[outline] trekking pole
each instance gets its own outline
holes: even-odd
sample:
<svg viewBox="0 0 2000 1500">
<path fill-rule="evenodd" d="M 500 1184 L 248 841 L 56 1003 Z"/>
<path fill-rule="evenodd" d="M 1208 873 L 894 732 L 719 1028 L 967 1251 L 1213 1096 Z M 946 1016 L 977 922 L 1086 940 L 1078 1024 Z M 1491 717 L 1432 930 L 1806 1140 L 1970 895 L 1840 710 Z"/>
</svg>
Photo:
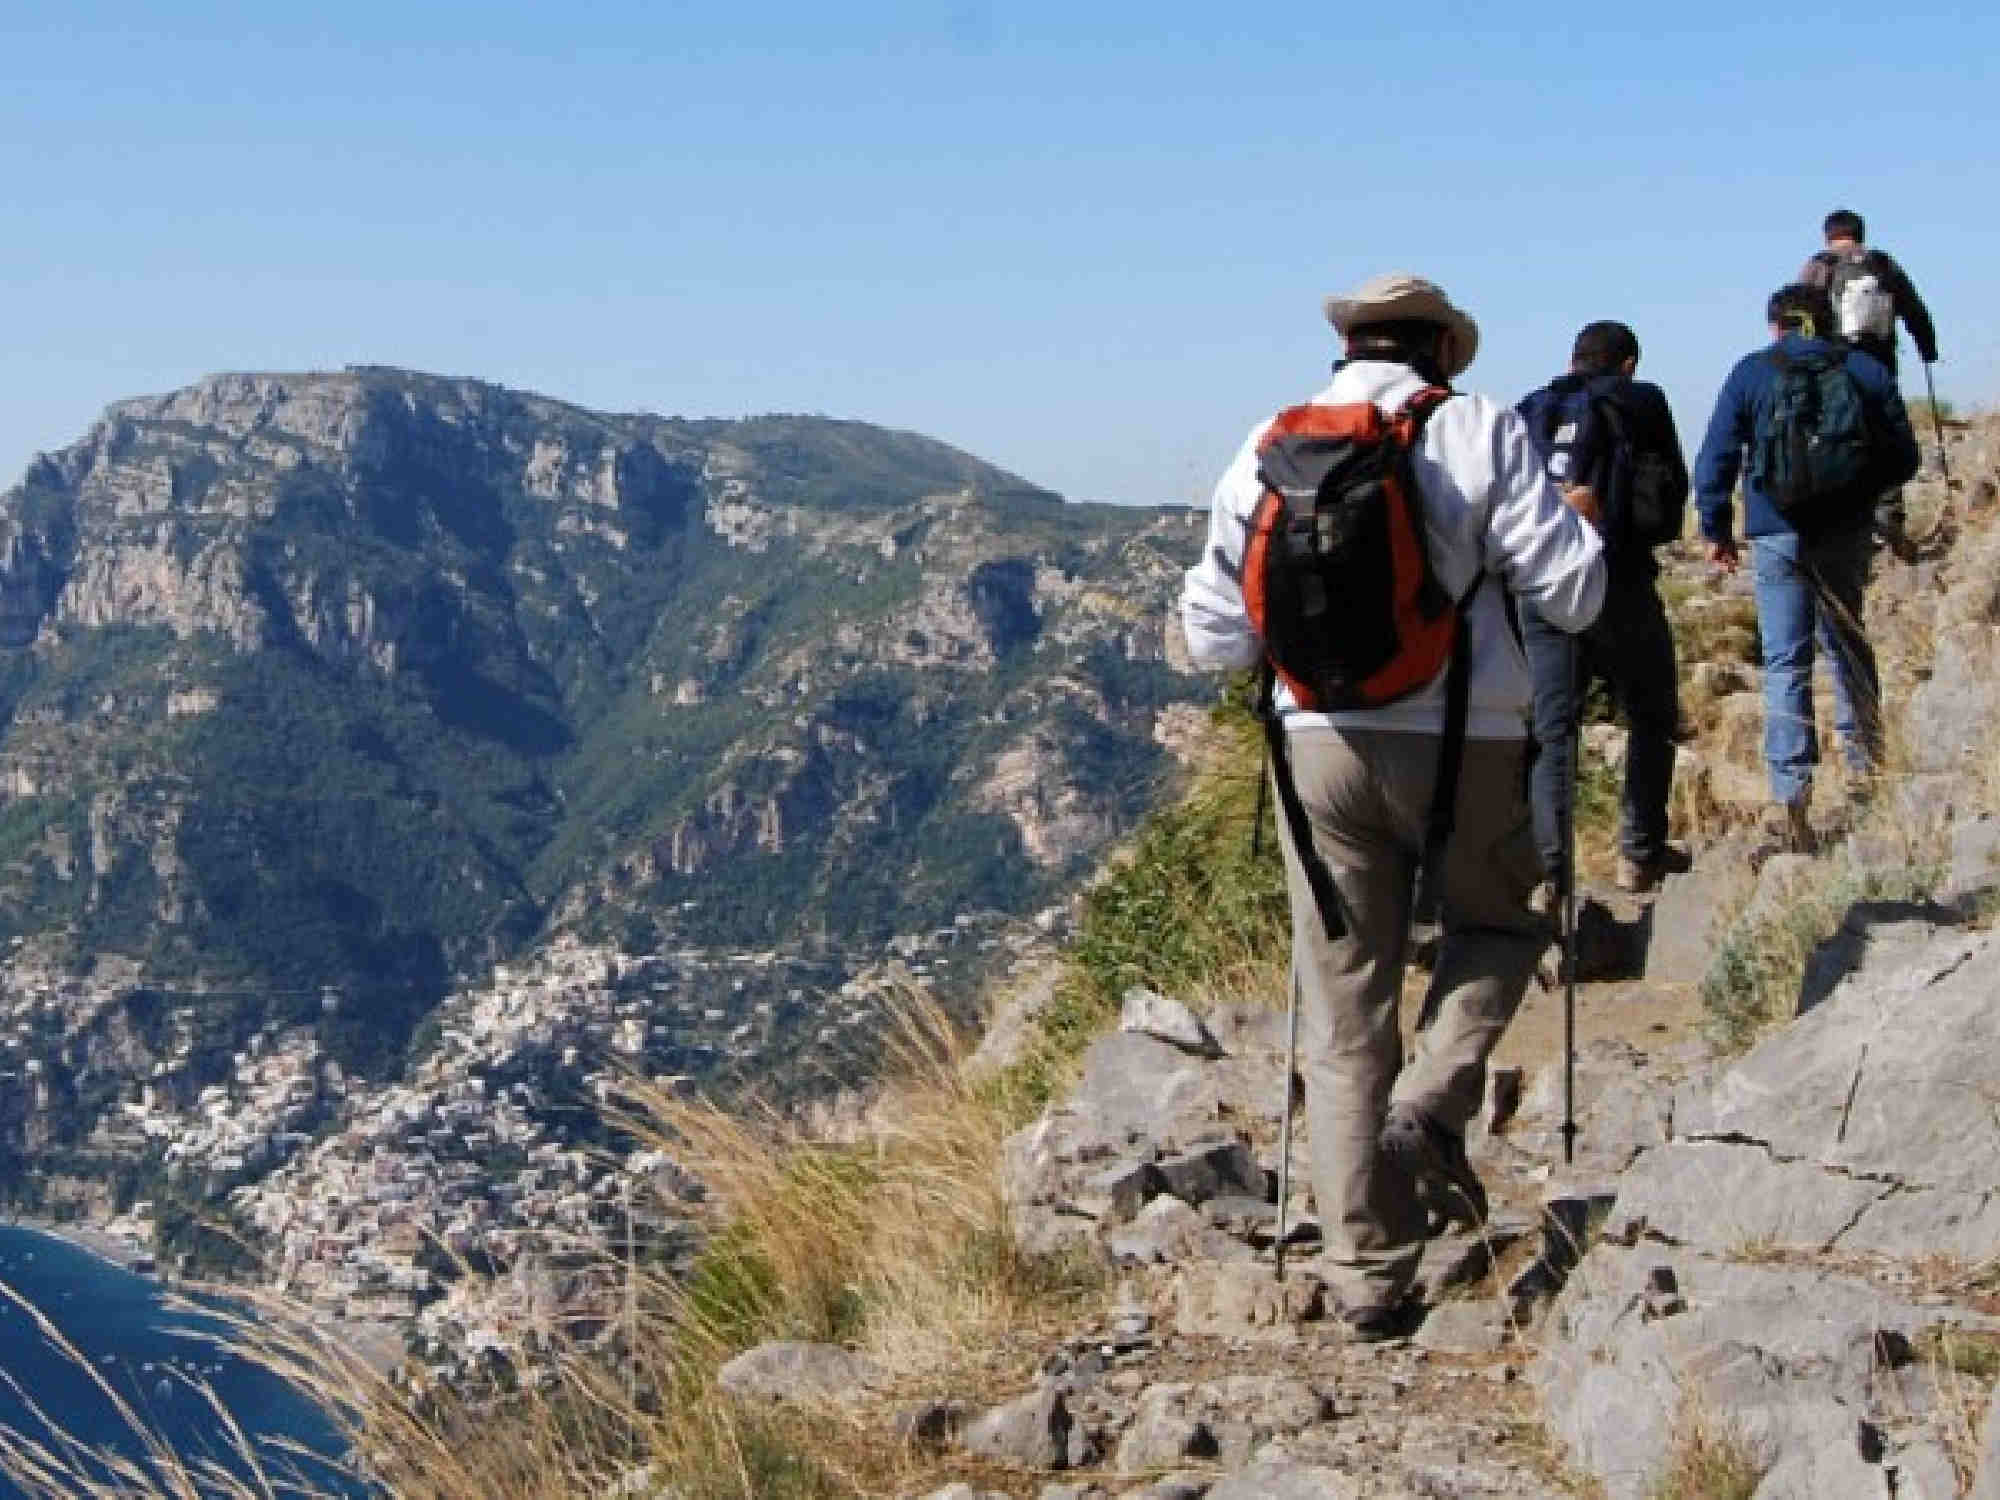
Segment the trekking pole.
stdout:
<svg viewBox="0 0 2000 1500">
<path fill-rule="evenodd" d="M 1292 1106 L 1300 993 L 1300 980 L 1294 970 L 1287 1024 L 1286 1063 L 1282 1082 L 1283 1098 L 1281 1113 L 1281 1150 L 1279 1174 L 1277 1232 L 1274 1251 L 1276 1281 L 1284 1281 L 1284 1258 L 1287 1235 L 1286 1219 L 1289 1196 L 1289 1167 L 1290 1163 Z"/>
<path fill-rule="evenodd" d="M 1925 360 L 1923 367 L 1926 381 L 1927 395 L 1934 426 L 1938 448 L 1940 468 L 1948 494 L 1952 487 L 1941 417 L 1937 401 L 1931 363 Z"/>
<path fill-rule="evenodd" d="M 1566 636 L 1567 672 L 1570 689 L 1566 730 L 1569 756 L 1562 808 L 1562 949 L 1565 990 L 1564 1003 L 1564 1120 L 1562 1126 L 1565 1165 L 1572 1164 L 1578 1127 L 1575 1118 L 1575 993 L 1576 971 L 1575 818 L 1581 709 L 1576 636 Z"/>
</svg>

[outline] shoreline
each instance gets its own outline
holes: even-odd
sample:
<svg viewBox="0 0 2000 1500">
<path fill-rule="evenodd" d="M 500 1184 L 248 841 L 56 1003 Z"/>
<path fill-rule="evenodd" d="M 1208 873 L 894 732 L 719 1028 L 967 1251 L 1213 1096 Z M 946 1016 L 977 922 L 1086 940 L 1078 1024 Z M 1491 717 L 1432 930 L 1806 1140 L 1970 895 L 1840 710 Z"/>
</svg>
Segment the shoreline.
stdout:
<svg viewBox="0 0 2000 1500">
<path fill-rule="evenodd" d="M 59 1221 L 9 1211 L 0 1215 L 0 1228 L 12 1228 L 42 1235 L 82 1250 L 122 1271 L 158 1281 L 157 1273 L 150 1268 L 155 1256 L 150 1247 L 110 1232 L 101 1225 L 77 1221 Z"/>
<path fill-rule="evenodd" d="M 103 1225 L 73 1221 L 57 1221 L 10 1211 L 0 1211 L 0 1229 L 15 1229 L 38 1234 L 80 1250 L 114 1267 L 170 1291 L 167 1281 L 152 1266 L 154 1254 L 150 1247 L 108 1231 Z M 386 1378 L 405 1357 L 403 1324 L 395 1322 L 332 1316 L 311 1318 L 310 1323 L 324 1335 L 345 1347 L 379 1376 Z"/>
</svg>

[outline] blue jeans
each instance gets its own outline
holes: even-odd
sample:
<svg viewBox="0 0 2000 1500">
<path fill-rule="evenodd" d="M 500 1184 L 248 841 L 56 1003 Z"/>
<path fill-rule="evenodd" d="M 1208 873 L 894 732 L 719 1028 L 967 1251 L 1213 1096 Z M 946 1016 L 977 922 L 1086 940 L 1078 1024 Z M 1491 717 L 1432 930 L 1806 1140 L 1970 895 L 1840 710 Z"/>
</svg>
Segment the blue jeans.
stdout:
<svg viewBox="0 0 2000 1500">
<path fill-rule="evenodd" d="M 1835 692 L 1836 722 L 1851 770 L 1865 776 L 1880 764 L 1882 745 L 1879 680 L 1875 657 L 1862 625 L 1863 595 L 1873 548 L 1868 525 L 1812 539 L 1788 533 L 1752 538 L 1753 582 L 1763 651 L 1765 715 L 1764 751 L 1773 800 L 1790 804 L 1806 799 L 1819 753 L 1812 694 L 1815 643 L 1828 652 Z"/>
<path fill-rule="evenodd" d="M 1583 696 L 1593 678 L 1605 681 L 1629 728 L 1621 802 L 1619 841 L 1621 853 L 1642 865 L 1659 861 L 1667 851 L 1669 797 L 1679 716 L 1675 647 L 1656 584 L 1657 570 L 1648 554 L 1632 558 L 1612 557 L 1602 611 L 1593 625 L 1574 638 L 1548 623 L 1524 600 L 1520 612 L 1523 643 L 1534 681 L 1533 726 L 1537 749 L 1531 773 L 1531 802 L 1537 844 L 1549 879 L 1557 879 L 1564 866 L 1563 823 L 1573 786 L 1572 739 Z"/>
</svg>

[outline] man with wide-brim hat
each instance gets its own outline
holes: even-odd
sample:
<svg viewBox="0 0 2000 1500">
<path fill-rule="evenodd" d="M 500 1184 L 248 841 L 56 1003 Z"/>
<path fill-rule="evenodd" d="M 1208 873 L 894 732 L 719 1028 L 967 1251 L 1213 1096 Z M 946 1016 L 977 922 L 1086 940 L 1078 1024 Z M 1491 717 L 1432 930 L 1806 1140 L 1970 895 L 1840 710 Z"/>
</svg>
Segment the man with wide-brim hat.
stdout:
<svg viewBox="0 0 2000 1500">
<path fill-rule="evenodd" d="M 1477 322 L 1453 304 L 1443 290 L 1428 280 L 1406 273 L 1396 272 L 1373 277 L 1348 294 L 1323 298 L 1324 313 L 1338 334 L 1351 343 L 1358 333 L 1370 342 L 1367 330 L 1374 330 L 1373 339 L 1383 336 L 1384 326 L 1423 325 L 1438 330 L 1437 370 L 1445 382 L 1456 378 L 1470 366 L 1480 346 Z"/>
<path fill-rule="evenodd" d="M 1281 685 L 1274 698 L 1289 789 L 1280 782 L 1280 801 L 1297 807 L 1308 850 L 1282 816 L 1312 1173 L 1325 1247 L 1321 1262 L 1352 1337 L 1383 1338 L 1407 1326 L 1407 1298 L 1429 1223 L 1426 1200 L 1465 1220 L 1484 1217 L 1485 1195 L 1464 1154 L 1463 1133 L 1483 1097 L 1485 1066 L 1551 935 L 1529 900 L 1541 873 L 1523 774 L 1532 678 L 1506 617 L 1510 590 L 1566 629 L 1583 629 L 1599 610 L 1605 580 L 1599 541 L 1557 493 L 1518 415 L 1481 395 L 1417 396 L 1462 374 L 1479 349 L 1478 326 L 1438 285 L 1396 272 L 1324 300 L 1325 315 L 1345 342 L 1345 356 L 1308 407 L 1372 406 L 1386 416 L 1426 409 L 1408 452 L 1430 567 L 1440 588 L 1464 605 L 1464 735 L 1450 837 L 1439 862 L 1441 938 L 1414 1056 L 1403 1067 L 1398 1008 L 1416 880 L 1442 757 L 1448 670 L 1384 706 L 1309 712 Z M 1181 617 L 1195 663 L 1218 670 L 1251 667 L 1266 653 L 1245 601 L 1244 575 L 1252 518 L 1264 493 L 1259 449 L 1273 423 L 1258 423 L 1216 485 L 1203 559 L 1185 576 Z M 1327 923 L 1314 886 L 1328 876 L 1341 921 Z"/>
</svg>

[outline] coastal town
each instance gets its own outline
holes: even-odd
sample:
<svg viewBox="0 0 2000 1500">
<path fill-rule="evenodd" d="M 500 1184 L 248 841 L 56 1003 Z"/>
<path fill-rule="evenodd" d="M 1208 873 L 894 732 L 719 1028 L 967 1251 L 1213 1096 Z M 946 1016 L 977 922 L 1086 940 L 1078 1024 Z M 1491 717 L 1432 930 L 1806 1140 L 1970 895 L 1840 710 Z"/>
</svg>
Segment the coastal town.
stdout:
<svg viewBox="0 0 2000 1500">
<path fill-rule="evenodd" d="M 893 998 L 920 990 L 962 995 L 975 975 L 1023 963 L 1068 921 L 1060 906 L 1025 924 L 994 914 L 966 914 L 950 926 L 890 939 L 874 963 L 853 968 L 828 955 L 769 950 L 722 953 L 693 949 L 638 955 L 565 937 L 451 995 L 428 1022 L 428 1047 L 399 1079 L 375 1083 L 341 1069 L 312 1025 L 272 1026 L 250 1035 L 209 1080 L 188 1076 L 200 1054 L 186 1029 L 169 1024 L 166 1055 L 99 1113 L 85 1140 L 91 1152 L 153 1163 L 175 1197 L 238 1238 L 260 1268 L 255 1277 L 328 1318 L 376 1333 L 393 1330 L 433 1379 L 454 1380 L 498 1356 L 512 1359 L 602 1326 L 621 1255 L 671 1261 L 692 1252 L 701 1187 L 659 1148 L 606 1125 L 628 1085 L 822 1102 L 865 1059 Z M 37 1054 L 38 1011 L 62 996 L 0 993 L 0 1069 L 37 1083 L 46 1105 L 77 1087 L 55 1077 L 63 1059 Z M 159 1241 L 159 1204 L 141 1197 L 83 1221 L 95 1245 L 149 1270 Z M 72 1008 L 112 1004 L 78 987 L 65 997 Z M 176 1276 L 206 1269 L 165 1255 L 160 1269 Z M 331 1013 L 343 998 L 329 989 L 322 1004 Z"/>
</svg>

